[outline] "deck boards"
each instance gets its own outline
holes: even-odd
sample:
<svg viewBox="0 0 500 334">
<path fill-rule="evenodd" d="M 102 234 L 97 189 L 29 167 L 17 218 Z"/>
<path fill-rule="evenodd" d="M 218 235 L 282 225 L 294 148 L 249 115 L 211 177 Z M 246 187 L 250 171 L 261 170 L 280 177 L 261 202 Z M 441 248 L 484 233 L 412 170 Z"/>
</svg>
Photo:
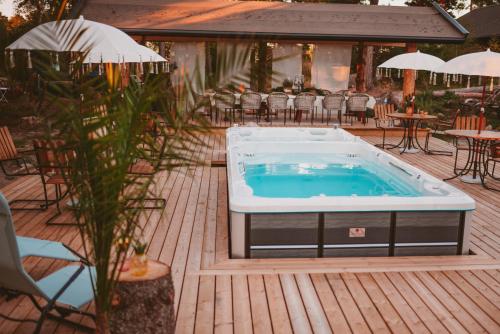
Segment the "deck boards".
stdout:
<svg viewBox="0 0 500 334">
<path fill-rule="evenodd" d="M 148 255 L 171 265 L 176 293 L 175 302 L 177 317 L 177 333 L 289 333 L 293 331 L 301 333 L 391 333 L 423 333 L 500 332 L 500 194 L 456 180 L 448 182 L 471 195 L 477 202 L 471 229 L 471 250 L 478 255 L 459 257 L 372 258 L 343 259 L 228 260 L 227 191 L 225 168 L 207 165 L 194 168 L 180 168 L 169 174 L 159 173 L 156 188 L 168 202 L 165 211 L 146 211 L 141 217 L 145 238 L 150 241 Z M 46 212 L 14 211 L 17 234 L 62 241 L 81 251 L 80 235 L 75 227 L 61 226 L 46 227 L 42 222 L 53 213 L 52 208 Z M 400 158 L 439 178 L 450 176 L 453 164 L 453 157 L 404 154 Z M 1 190 L 10 200 L 18 197 L 41 196 L 39 180 L 35 177 L 24 177 L 15 180 Z M 21 318 L 38 316 L 26 297 L 7 301 L 2 298 L 0 302 L 0 313 Z M 221 135 L 204 138 L 212 146 L 198 149 L 197 154 L 208 160 L 225 160 L 224 139 Z M 28 271 L 34 278 L 39 278 L 63 265 L 56 261 L 29 258 L 24 262 Z M 33 324 L 21 324 L 0 319 L 0 333 L 24 333 L 33 330 Z M 47 320 L 42 333 L 79 333 L 72 328 Z M 435 149 L 453 149 L 448 143 L 433 138 L 431 143 Z M 65 210 L 55 223 L 72 220 L 70 210 Z M 375 143 L 379 141 L 379 137 L 365 137 L 368 142 Z M 392 154 L 400 155 L 393 149 Z"/>
</svg>

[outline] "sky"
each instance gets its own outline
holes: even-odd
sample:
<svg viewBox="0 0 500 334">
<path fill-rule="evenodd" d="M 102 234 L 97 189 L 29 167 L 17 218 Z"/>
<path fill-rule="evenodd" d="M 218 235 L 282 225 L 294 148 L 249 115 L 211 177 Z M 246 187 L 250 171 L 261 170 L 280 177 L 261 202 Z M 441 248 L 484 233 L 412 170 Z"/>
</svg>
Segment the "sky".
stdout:
<svg viewBox="0 0 500 334">
<path fill-rule="evenodd" d="M 0 0 L 0 11 L 4 16 L 8 16 L 9 17 L 13 15 L 13 6 L 14 0 Z M 399 6 L 404 5 L 405 0 L 379 0 L 379 4 L 382 5 L 386 5 L 391 4 L 389 5 Z M 457 17 L 458 16 L 465 13 L 457 13 Z"/>
</svg>

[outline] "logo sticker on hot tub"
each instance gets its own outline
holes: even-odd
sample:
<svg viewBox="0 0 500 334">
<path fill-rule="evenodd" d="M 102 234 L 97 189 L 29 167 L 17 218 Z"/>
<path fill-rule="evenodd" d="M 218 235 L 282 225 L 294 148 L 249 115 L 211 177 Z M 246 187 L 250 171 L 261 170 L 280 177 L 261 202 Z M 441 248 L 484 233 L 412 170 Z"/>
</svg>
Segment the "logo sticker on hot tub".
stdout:
<svg viewBox="0 0 500 334">
<path fill-rule="evenodd" d="M 365 233 L 365 228 L 349 228 L 349 237 L 354 238 L 365 237 L 366 231 Z"/>
</svg>

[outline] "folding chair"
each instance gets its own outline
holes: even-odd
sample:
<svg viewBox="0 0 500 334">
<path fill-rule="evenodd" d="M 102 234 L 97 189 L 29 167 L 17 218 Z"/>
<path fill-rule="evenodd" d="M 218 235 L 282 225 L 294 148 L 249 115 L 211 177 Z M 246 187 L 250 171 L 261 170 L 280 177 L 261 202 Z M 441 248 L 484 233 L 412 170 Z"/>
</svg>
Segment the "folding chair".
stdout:
<svg viewBox="0 0 500 334">
<path fill-rule="evenodd" d="M 0 102 L 8 103 L 8 101 L 6 97 L 8 89 L 7 87 L 0 87 Z"/>
<path fill-rule="evenodd" d="M 79 265 L 70 265 L 62 268 L 37 281 L 27 274 L 22 263 L 22 257 L 12 221 L 11 213 L 6 199 L 0 193 L 0 273 L 0 289 L 9 299 L 22 295 L 27 295 L 41 314 L 36 323 L 35 333 L 40 333 L 44 320 L 49 318 L 87 330 L 92 329 L 65 318 L 74 313 L 90 317 L 95 320 L 96 316 L 81 309 L 94 299 L 94 290 L 92 285 L 95 280 L 95 269 L 82 260 Z M 40 304 L 35 297 L 39 297 L 45 301 L 45 305 Z"/>
<path fill-rule="evenodd" d="M 56 204 L 56 213 L 46 221 L 46 225 L 53 225 L 55 224 L 51 222 L 62 213 L 60 207 L 60 201 L 69 193 L 70 187 L 66 178 L 63 174 L 65 168 L 68 168 L 70 160 L 75 158 L 75 152 L 64 147 L 65 143 L 61 140 L 37 140 L 39 139 L 33 141 L 33 145 L 44 192 L 46 198 L 48 198 L 47 189 L 47 185 L 53 185 L 55 190 L 55 199 L 51 200 L 48 205 Z M 57 223 L 56 225 L 75 225 L 75 223 Z"/>
</svg>

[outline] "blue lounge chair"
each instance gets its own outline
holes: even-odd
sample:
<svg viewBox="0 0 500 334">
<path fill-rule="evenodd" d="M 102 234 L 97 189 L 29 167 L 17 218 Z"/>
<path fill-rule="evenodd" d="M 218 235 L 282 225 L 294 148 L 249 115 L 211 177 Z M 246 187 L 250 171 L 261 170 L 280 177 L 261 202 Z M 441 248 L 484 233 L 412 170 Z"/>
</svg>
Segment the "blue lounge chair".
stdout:
<svg viewBox="0 0 500 334">
<path fill-rule="evenodd" d="M 16 236 L 19 252 L 20 258 L 24 258 L 30 256 L 37 257 L 50 258 L 60 260 L 64 260 L 74 262 L 78 262 L 83 259 L 76 252 L 72 250 L 63 243 L 27 237 Z"/>
<path fill-rule="evenodd" d="M 24 257 L 36 252 L 39 254 L 44 253 L 49 254 L 50 247 L 59 248 L 56 244 L 43 244 L 43 240 L 31 239 L 18 239 L 15 234 L 11 213 L 7 202 L 4 196 L 0 193 L 0 290 L 10 298 L 22 295 L 28 296 L 41 314 L 36 323 L 35 333 L 39 333 L 46 318 L 50 318 L 85 329 L 90 329 L 66 319 L 69 314 L 76 313 L 94 318 L 96 316 L 80 309 L 94 299 L 94 290 L 92 284 L 95 280 L 95 269 L 88 265 L 82 258 L 79 265 L 70 265 L 56 271 L 37 281 L 33 280 L 25 271 L 22 262 L 22 254 L 17 240 L 26 245 Z M 40 297 L 45 301 L 45 305 L 41 305 L 34 297 Z M 50 257 L 57 258 L 58 254 Z M 64 257 L 62 252 L 59 257 Z"/>
</svg>

